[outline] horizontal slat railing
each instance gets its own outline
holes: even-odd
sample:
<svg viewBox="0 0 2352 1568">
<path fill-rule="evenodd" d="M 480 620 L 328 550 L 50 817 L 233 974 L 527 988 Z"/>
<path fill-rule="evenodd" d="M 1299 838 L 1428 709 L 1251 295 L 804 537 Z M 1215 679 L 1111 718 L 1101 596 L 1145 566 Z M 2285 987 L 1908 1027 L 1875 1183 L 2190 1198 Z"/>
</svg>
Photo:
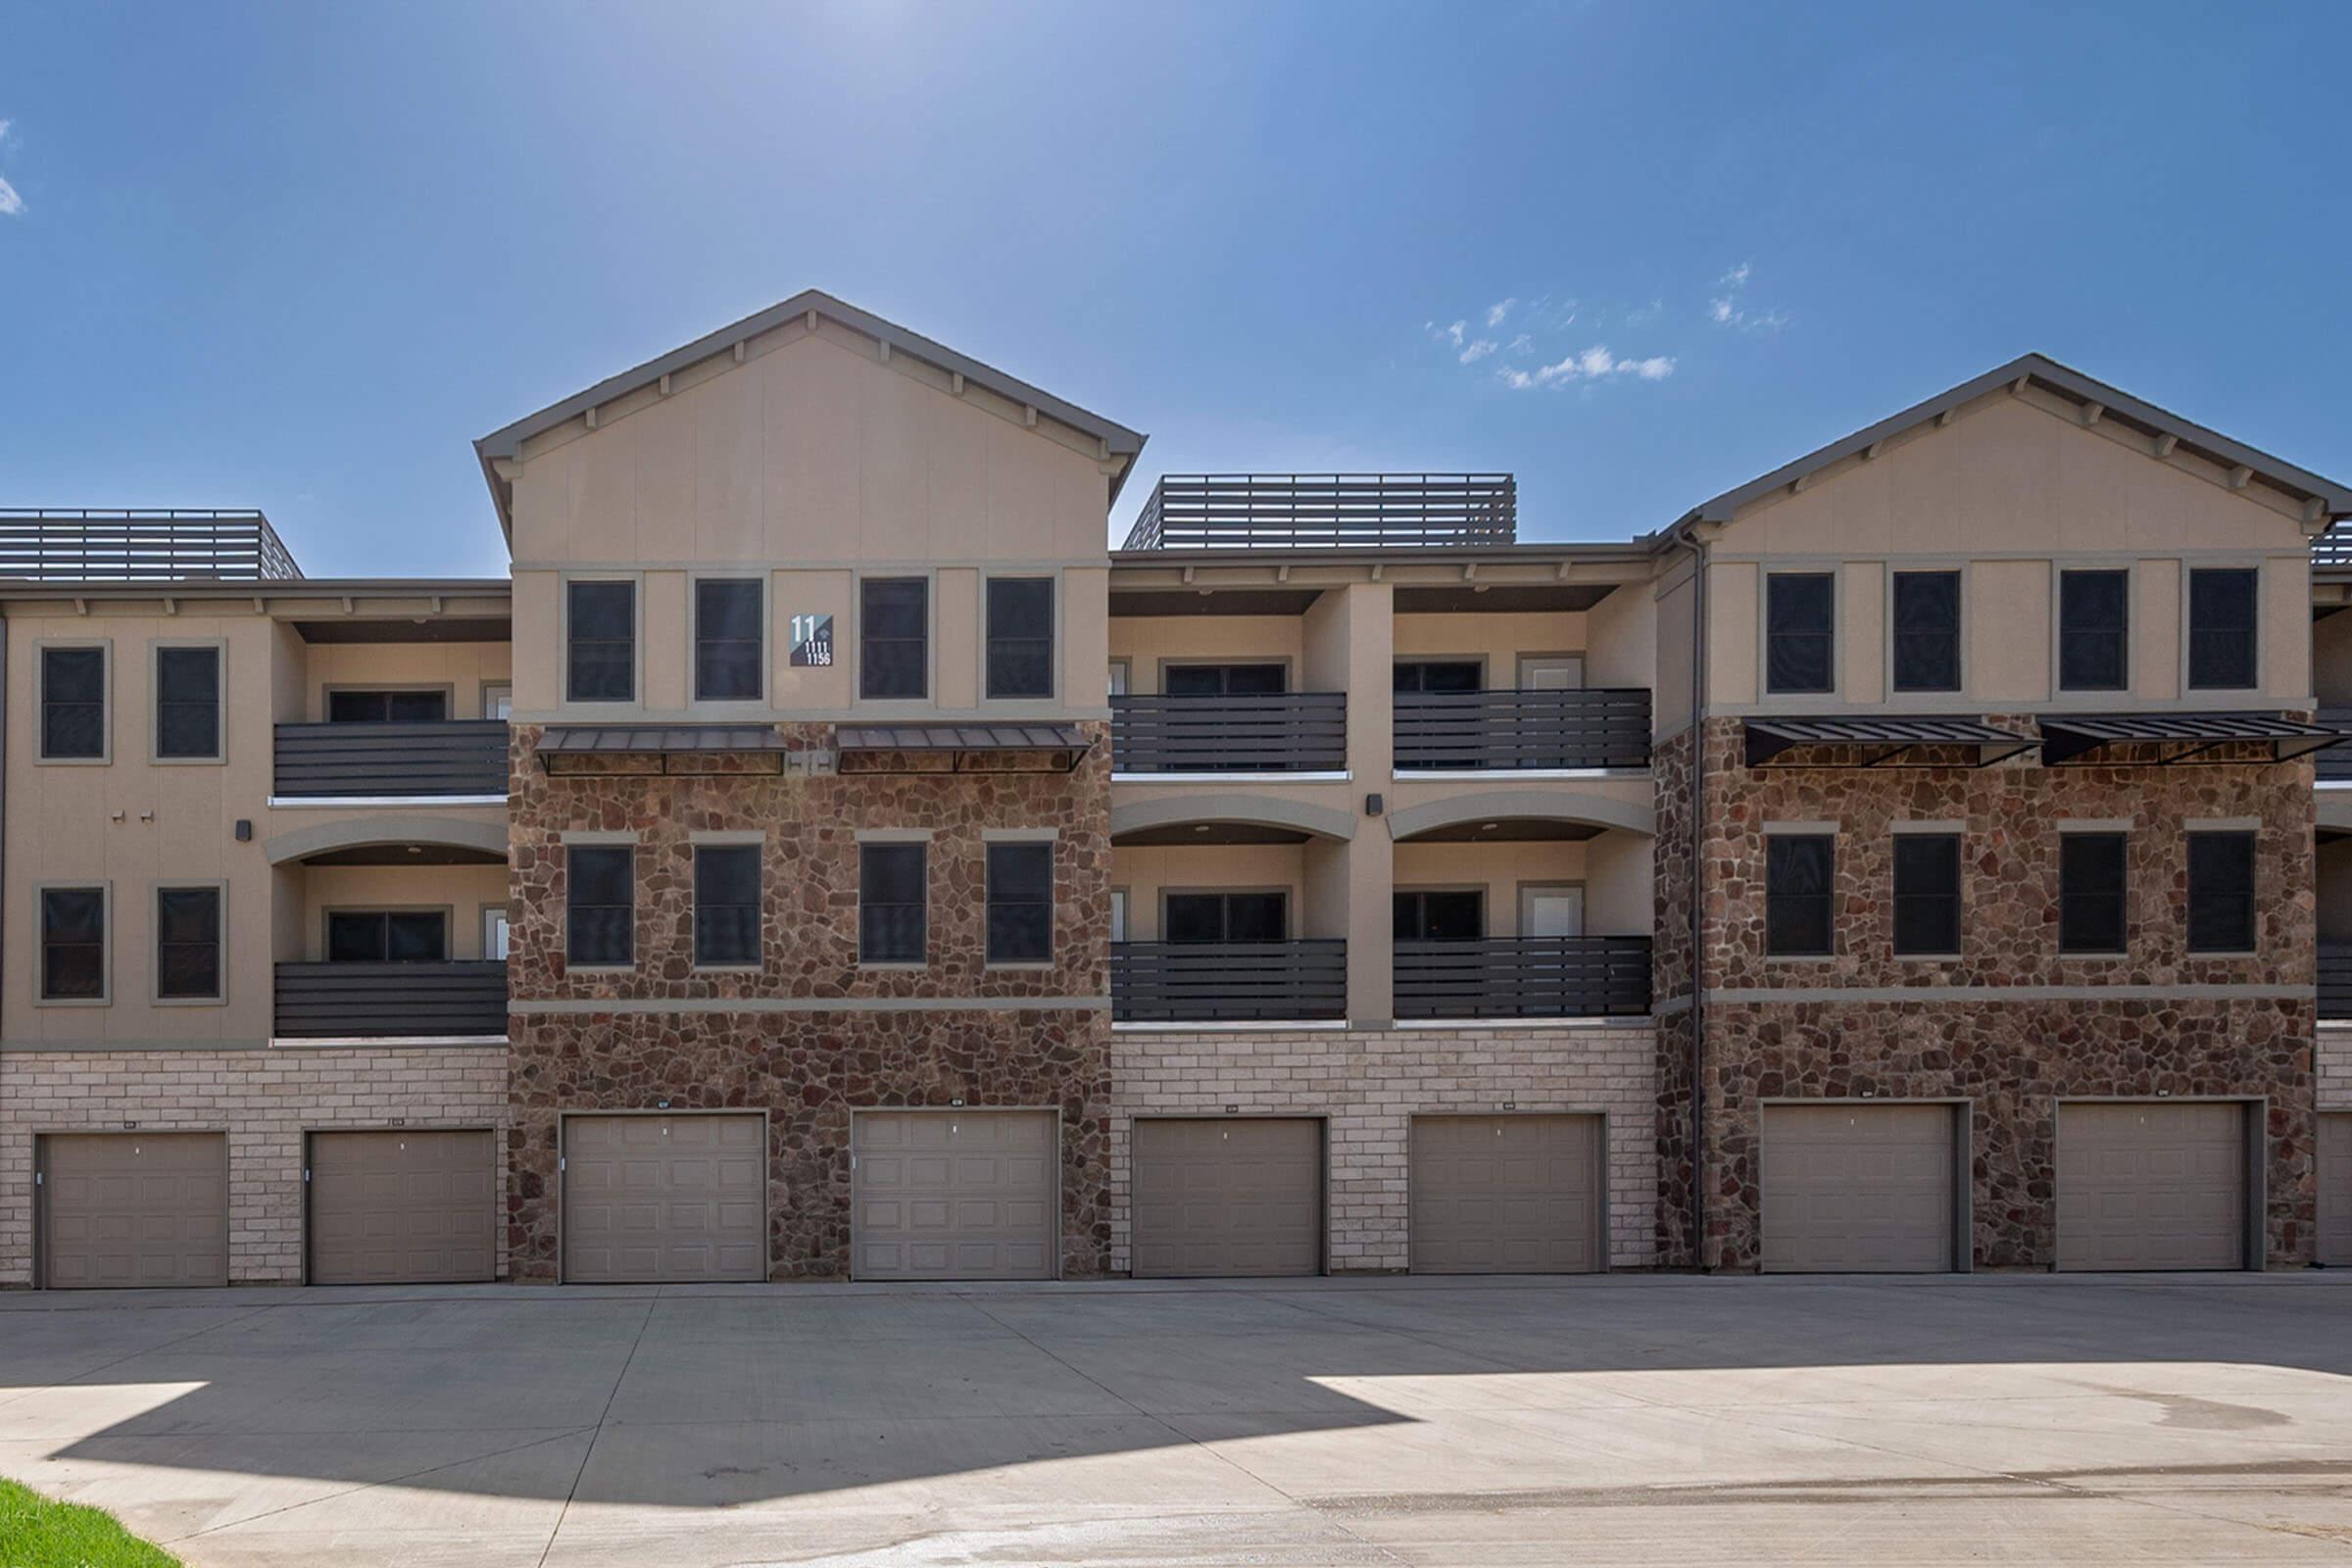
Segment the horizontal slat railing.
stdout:
<svg viewBox="0 0 2352 1568">
<path fill-rule="evenodd" d="M 1417 546 L 1457 547 L 1515 543 L 1516 485 L 1511 473 L 1367 474 L 1210 474 L 1163 476 L 1149 498 L 1124 545 L 1127 550 L 1216 549 L 1277 549 Z"/>
<path fill-rule="evenodd" d="M 508 790 L 508 724 L 496 719 L 413 723 L 305 723 L 276 725 L 273 793 L 280 797 L 382 797 L 505 795 Z"/>
<path fill-rule="evenodd" d="M 1346 1016 L 1347 995 L 1346 943 L 1338 938 L 1259 943 L 1123 942 L 1110 945 L 1113 1016 L 1116 1021 L 1199 1022 L 1336 1019 Z"/>
<path fill-rule="evenodd" d="M 275 966 L 275 1035 L 285 1038 L 346 1038 L 496 1037 L 507 1033 L 507 966 L 502 960 L 430 962 L 282 962 Z"/>
<path fill-rule="evenodd" d="M 0 509 L 0 577 L 36 580 L 123 581 L 218 580 L 294 580 L 303 576 L 288 551 L 262 514 L 254 512 L 181 511 L 103 511 L 88 509 Z"/>
<path fill-rule="evenodd" d="M 2352 780 L 2352 744 L 2328 748 L 2313 757 L 2318 780 L 2336 781 Z M 2315 717 L 2320 724 L 2352 732 L 2352 708 L 2335 707 L 2319 709 Z"/>
<path fill-rule="evenodd" d="M 1336 771 L 1346 768 L 1346 696 L 1340 692 L 1244 696 L 1124 696 L 1111 698 L 1114 772 L 1264 771 Z"/>
<path fill-rule="evenodd" d="M 1644 938 L 1582 937 L 1574 938 L 1501 938 L 1471 941 L 1399 941 L 1394 946 L 1395 1009 L 1398 1018 L 1646 1017 L 1650 1006 L 1650 941 Z"/>
<path fill-rule="evenodd" d="M 1396 693 L 1395 749 L 1397 769 L 1537 769 L 1647 767 L 1650 760 L 1651 695 L 1645 689 L 1584 689 L 1576 690 L 1504 690 L 1458 693 Z"/>
<path fill-rule="evenodd" d="M 2318 1016 L 2324 1019 L 2352 1019 L 2352 945 L 2321 944 L 2318 950 L 2317 975 L 2318 985 Z"/>
</svg>

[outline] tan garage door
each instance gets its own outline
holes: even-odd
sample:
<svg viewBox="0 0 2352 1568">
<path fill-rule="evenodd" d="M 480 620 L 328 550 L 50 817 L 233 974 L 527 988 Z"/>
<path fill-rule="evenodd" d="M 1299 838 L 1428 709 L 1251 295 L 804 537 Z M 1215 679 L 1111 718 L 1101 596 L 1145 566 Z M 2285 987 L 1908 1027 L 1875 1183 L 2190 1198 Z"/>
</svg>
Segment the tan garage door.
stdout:
<svg viewBox="0 0 2352 1568">
<path fill-rule="evenodd" d="M 2352 1267 L 2352 1112 L 2322 1113 L 2318 1119 L 2319 1234 L 2318 1260 L 2330 1265 Z"/>
<path fill-rule="evenodd" d="M 311 1136 L 308 1171 L 309 1282 L 316 1284 L 437 1283 L 492 1280 L 495 1276 L 495 1140 L 489 1130 L 320 1131 Z"/>
<path fill-rule="evenodd" d="M 757 1281 L 765 1279 L 764 1121 L 744 1113 L 568 1117 L 564 1120 L 564 1278 L 569 1283 Z"/>
<path fill-rule="evenodd" d="M 51 1135 L 40 1140 L 42 1285 L 58 1289 L 225 1285 L 227 1281 L 227 1151 L 223 1134 Z"/>
<path fill-rule="evenodd" d="M 1940 1272 L 1955 1267 L 1954 1107 L 1950 1105 L 1851 1102 L 1764 1105 L 1760 1166 L 1762 1267 L 1766 1272 Z"/>
<path fill-rule="evenodd" d="M 1322 1263 L 1322 1136 L 1320 1123 L 1311 1119 L 1137 1119 L 1131 1142 L 1131 1271 L 1136 1277 L 1312 1275 Z"/>
<path fill-rule="evenodd" d="M 1056 1273 L 1057 1125 L 1053 1111 L 859 1111 L 853 1115 L 853 1273 L 858 1279 L 1049 1279 Z"/>
<path fill-rule="evenodd" d="M 2061 1104 L 2058 1115 L 2057 1265 L 2062 1270 L 2234 1269 L 2244 1266 L 2246 1237 L 2244 1106 L 2234 1102 L 2084 1103 Z"/>
<path fill-rule="evenodd" d="M 1412 1273 L 1556 1273 L 1592 1271 L 1602 1267 L 1600 1117 L 1565 1115 L 1416 1116 L 1411 1120 L 1408 1201 L 1409 1263 Z"/>
</svg>

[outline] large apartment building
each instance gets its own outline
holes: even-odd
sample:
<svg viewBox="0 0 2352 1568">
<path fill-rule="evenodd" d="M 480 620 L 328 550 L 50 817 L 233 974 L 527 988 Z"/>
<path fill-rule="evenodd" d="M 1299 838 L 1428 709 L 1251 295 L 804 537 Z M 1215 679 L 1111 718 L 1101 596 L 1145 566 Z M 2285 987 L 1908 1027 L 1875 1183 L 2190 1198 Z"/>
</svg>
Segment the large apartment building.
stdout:
<svg viewBox="0 0 2352 1568">
<path fill-rule="evenodd" d="M 2352 554 L 2332 534 L 2352 492 L 2036 356 L 2007 365 L 1620 543 L 1523 543 L 1508 473 L 1165 477 L 1117 550 L 1106 520 L 1145 442 L 1135 431 L 822 294 L 808 293 L 625 372 L 475 443 L 513 566 L 501 579 L 310 580 L 258 514 L 0 514 L 0 1285 L 1047 1278 L 1390 1271 L 2144 1269 L 2352 1265 Z"/>
</svg>

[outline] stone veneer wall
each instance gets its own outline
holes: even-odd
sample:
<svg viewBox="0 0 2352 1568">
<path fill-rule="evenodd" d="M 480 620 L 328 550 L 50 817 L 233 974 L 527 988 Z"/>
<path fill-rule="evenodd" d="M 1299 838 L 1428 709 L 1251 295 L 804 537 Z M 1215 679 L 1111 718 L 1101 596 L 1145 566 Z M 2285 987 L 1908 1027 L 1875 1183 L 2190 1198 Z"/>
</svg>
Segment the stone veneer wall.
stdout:
<svg viewBox="0 0 2352 1568">
<path fill-rule="evenodd" d="M 1688 729 L 1653 746 L 1652 762 L 1655 819 L 1653 873 L 1654 899 L 1652 998 L 1658 1049 L 1654 1125 L 1659 1183 L 1655 1245 L 1658 1264 L 1668 1267 L 1694 1267 L 1698 1249 L 1691 1233 L 1696 1175 L 1690 1130 L 1692 952 L 1690 902 L 1691 886 L 1694 731 Z"/>
<path fill-rule="evenodd" d="M 1742 995 L 1704 1005 L 1708 1226 L 1701 1260 L 1710 1267 L 1752 1268 L 1758 1256 L 1757 1102 L 1768 1098 L 1968 1096 L 1974 1102 L 1974 1242 L 1980 1266 L 2047 1267 L 2054 1258 L 2053 1148 L 2057 1102 L 2065 1097 L 2188 1095 L 2263 1098 L 2269 1102 L 2268 1261 L 2287 1265 L 2310 1257 L 2313 1217 L 2315 906 L 2310 765 L 2045 768 L 2030 756 L 1987 769 L 1855 770 L 1744 768 L 1737 718 L 1707 723 L 1705 985 Z M 1965 957 L 1955 960 L 1899 959 L 1890 953 L 1890 824 L 1907 818 L 1962 822 Z M 1774 821 L 1838 822 L 1838 954 L 1825 960 L 1772 959 L 1763 955 L 1765 825 Z M 2204 956 L 2184 951 L 2186 820 L 2251 818 L 2258 834 L 2258 952 L 2252 956 Z M 2130 821 L 2129 953 L 2118 956 L 2062 956 L 2056 952 L 2058 822 L 2067 818 Z M 2002 1000 L 2005 987 L 2180 987 L 2155 1000 Z M 1916 997 L 1819 998 L 1820 990 L 1912 990 Z M 2298 995 L 2253 996 L 2204 988 L 2265 988 Z M 1988 714 L 1989 722 L 2031 729 L 2031 721 Z"/>
<path fill-rule="evenodd" d="M 1111 1039 L 1110 1267 L 1117 1274 L 1129 1269 L 1130 1128 L 1137 1115 L 1196 1114 L 1306 1115 L 1328 1118 L 1329 1261 L 1333 1273 L 1401 1271 L 1407 1267 L 1408 1126 L 1414 1112 L 1490 1113 L 1508 1101 L 1520 1111 L 1599 1111 L 1607 1116 L 1607 1252 L 1614 1267 L 1644 1267 L 1656 1262 L 1656 1046 L 1645 1022 L 1543 1027 L 1237 1030 L 1118 1028 Z"/>
<path fill-rule="evenodd" d="M 118 1131 L 129 1119 L 145 1131 L 224 1131 L 229 1136 L 229 1277 L 232 1283 L 299 1283 L 304 1266 L 304 1134 L 311 1130 L 384 1129 L 397 1116 L 410 1128 L 502 1128 L 508 1115 L 506 1050 L 499 1047 L 384 1047 L 108 1051 L 0 1053 L 0 1284 L 22 1286 L 31 1283 L 32 1152 L 36 1134 Z M 507 1274 L 502 1235 L 499 1273 Z"/>
<path fill-rule="evenodd" d="M 1062 1268 L 1069 1277 L 1102 1273 L 1108 1256 L 1108 725 L 1086 723 L 1093 750 L 1074 773 L 773 775 L 711 758 L 720 776 L 547 776 L 535 758 L 540 726 L 514 725 L 511 791 L 513 1121 L 509 1144 L 509 1242 L 516 1280 L 558 1278 L 558 1114 L 565 1111 L 737 1107 L 769 1111 L 770 1269 L 774 1278 L 843 1278 L 850 1272 L 849 1113 L 853 1107 L 973 1105 L 1058 1108 L 1062 1116 Z M 637 842 L 636 965 L 626 973 L 570 972 L 564 961 L 565 832 L 629 832 Z M 692 835 L 763 831 L 762 963 L 757 972 L 698 972 L 692 965 Z M 929 961 L 919 968 L 858 965 L 858 830 L 928 830 Z M 985 849 L 991 830 L 1055 829 L 1055 921 L 1051 964 L 990 968 L 985 962 Z M 830 750 L 832 724 L 781 725 L 792 746 Z"/>
</svg>

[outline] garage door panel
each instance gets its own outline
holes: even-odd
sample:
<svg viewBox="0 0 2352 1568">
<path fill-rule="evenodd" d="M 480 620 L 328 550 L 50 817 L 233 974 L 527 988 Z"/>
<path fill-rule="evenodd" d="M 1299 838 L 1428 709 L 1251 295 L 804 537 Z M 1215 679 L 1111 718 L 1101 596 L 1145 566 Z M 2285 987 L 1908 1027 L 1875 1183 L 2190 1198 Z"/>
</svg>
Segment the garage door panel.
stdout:
<svg viewBox="0 0 2352 1568">
<path fill-rule="evenodd" d="M 1322 1134 L 1320 1122 L 1305 1118 L 1140 1118 L 1131 1126 L 1131 1272 L 1139 1277 L 1311 1275 L 1320 1271 L 1322 1251 Z"/>
<path fill-rule="evenodd" d="M 859 1279 L 1038 1279 L 1054 1277 L 1058 1245 L 1056 1119 L 1052 1111 L 1020 1110 L 875 1111 L 853 1116 L 853 1273 Z"/>
<path fill-rule="evenodd" d="M 309 1279 L 318 1284 L 464 1282 L 492 1280 L 496 1271 L 495 1135 L 487 1130 L 327 1131 L 312 1134 L 309 1147 Z"/>
<path fill-rule="evenodd" d="M 227 1281 L 226 1138 L 219 1134 L 123 1134 L 116 1135 L 54 1135 L 40 1139 L 43 1190 L 41 1281 L 57 1289 L 225 1285 Z"/>
<path fill-rule="evenodd" d="M 667 1116 L 572 1116 L 564 1118 L 564 1279 L 576 1283 L 756 1281 L 765 1278 L 765 1125 L 757 1114 L 686 1114 Z"/>
<path fill-rule="evenodd" d="M 1408 1189 L 1409 1264 L 1415 1273 L 1581 1272 L 1599 1269 L 1605 1262 L 1601 1242 L 1601 1119 L 1594 1115 L 1424 1116 L 1411 1121 Z"/>
<path fill-rule="evenodd" d="M 2057 1263 L 2064 1270 L 2234 1269 L 2243 1266 L 2246 1251 L 2245 1158 L 2246 1113 L 2242 1102 L 2082 1102 L 2060 1105 L 2058 1115 Z"/>
<path fill-rule="evenodd" d="M 2331 1111 L 2319 1114 L 2317 1129 L 2318 1223 L 2317 1259 L 2331 1266 L 2352 1266 L 2352 1111 Z"/>
<path fill-rule="evenodd" d="M 1768 1272 L 1942 1272 L 1953 1268 L 1956 1211 L 1954 1140 L 1957 1110 L 1948 1104 L 1844 1102 L 1764 1105 L 1761 1115 L 1761 1267 Z"/>
</svg>

